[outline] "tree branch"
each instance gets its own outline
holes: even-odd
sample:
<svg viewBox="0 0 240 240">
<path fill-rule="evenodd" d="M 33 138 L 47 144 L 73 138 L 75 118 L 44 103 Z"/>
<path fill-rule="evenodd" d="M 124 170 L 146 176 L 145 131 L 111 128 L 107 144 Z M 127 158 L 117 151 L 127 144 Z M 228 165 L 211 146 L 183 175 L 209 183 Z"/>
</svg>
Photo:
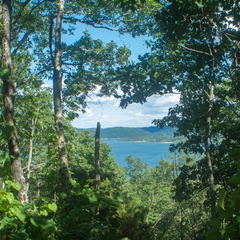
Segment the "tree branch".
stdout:
<svg viewBox="0 0 240 240">
<path fill-rule="evenodd" d="M 191 51 L 196 52 L 210 56 L 214 56 L 210 53 L 209 53 L 195 49 L 190 48 L 183 45 L 179 45 L 182 47 L 186 49 Z"/>
<path fill-rule="evenodd" d="M 74 21 L 89 25 L 95 28 L 104 29 L 111 31 L 116 31 L 116 32 L 120 31 L 118 29 L 114 29 L 106 26 L 99 26 L 95 25 L 92 21 L 88 20 L 84 20 L 73 18 L 63 17 L 64 20 L 69 20 L 73 21 L 74 19 Z"/>
<path fill-rule="evenodd" d="M 36 73 L 35 76 L 38 76 L 48 71 L 53 71 L 53 69 L 54 68 L 51 67 L 47 68 L 43 70 Z"/>
<path fill-rule="evenodd" d="M 52 15 L 50 16 L 50 20 L 49 35 L 49 45 L 50 53 L 51 61 L 54 67 L 54 59 L 52 46 L 53 42 L 53 27 L 54 21 L 53 23 L 54 16 Z"/>
<path fill-rule="evenodd" d="M 12 54 L 16 54 L 19 49 L 25 42 L 28 38 L 30 34 L 34 32 L 33 28 L 32 30 L 29 31 L 25 33 L 21 40 L 19 42 L 17 46 L 13 51 Z"/>
</svg>

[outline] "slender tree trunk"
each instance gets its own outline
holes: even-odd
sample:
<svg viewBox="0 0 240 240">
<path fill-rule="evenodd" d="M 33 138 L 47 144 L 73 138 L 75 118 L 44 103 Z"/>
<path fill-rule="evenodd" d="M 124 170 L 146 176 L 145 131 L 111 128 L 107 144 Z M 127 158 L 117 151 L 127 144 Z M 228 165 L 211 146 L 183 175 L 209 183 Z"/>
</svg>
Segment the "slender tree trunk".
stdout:
<svg viewBox="0 0 240 240">
<path fill-rule="evenodd" d="M 96 182 L 96 187 L 98 194 L 100 190 L 100 129 L 101 127 L 99 122 L 98 121 L 97 126 L 95 138 L 95 166 Z"/>
<path fill-rule="evenodd" d="M 11 160 L 14 181 L 20 184 L 21 188 L 18 194 L 18 197 L 21 202 L 28 202 L 26 183 L 21 164 L 20 153 L 18 146 L 17 139 L 17 131 L 14 122 L 14 106 L 16 87 L 16 83 L 12 79 L 12 63 L 10 43 L 11 33 L 11 0 L 3 0 L 2 3 L 2 64 L 2 68 L 4 72 L 4 75 L 2 75 L 3 83 L 3 88 L 4 110 L 3 114 L 5 119 L 6 129 L 8 132 L 8 143 L 9 153 Z"/>
<path fill-rule="evenodd" d="M 32 119 L 32 123 L 29 144 L 29 152 L 28 156 L 27 173 L 27 187 L 29 193 L 30 184 L 31 168 L 32 159 L 33 153 L 33 139 L 35 131 L 37 121 L 37 117 L 33 117 Z M 39 109 L 36 110 L 39 111 Z"/>
<path fill-rule="evenodd" d="M 180 240 L 184 240 L 184 215 L 182 207 L 180 207 Z"/>
<path fill-rule="evenodd" d="M 210 200 L 211 206 L 211 214 L 212 218 L 215 218 L 216 216 L 216 198 L 215 187 L 213 170 L 212 161 L 211 155 L 209 147 L 209 140 L 211 128 L 212 111 L 213 107 L 214 86 L 212 83 L 211 85 L 209 97 L 209 103 L 207 119 L 206 131 L 205 138 L 205 144 L 204 142 L 205 147 L 205 151 L 208 169 L 209 185 Z"/>
<path fill-rule="evenodd" d="M 67 152 L 65 140 L 64 135 L 64 128 L 62 112 L 62 76 L 63 78 L 62 69 L 62 41 L 61 37 L 62 31 L 62 19 L 64 12 L 64 0 L 59 0 L 58 5 L 58 12 L 56 20 L 55 35 L 55 52 L 54 61 L 53 84 L 54 106 L 55 121 L 58 138 L 58 147 L 60 162 L 60 171 L 62 183 L 64 190 L 69 193 L 71 188 L 70 185 L 70 177 L 68 165 Z"/>
</svg>

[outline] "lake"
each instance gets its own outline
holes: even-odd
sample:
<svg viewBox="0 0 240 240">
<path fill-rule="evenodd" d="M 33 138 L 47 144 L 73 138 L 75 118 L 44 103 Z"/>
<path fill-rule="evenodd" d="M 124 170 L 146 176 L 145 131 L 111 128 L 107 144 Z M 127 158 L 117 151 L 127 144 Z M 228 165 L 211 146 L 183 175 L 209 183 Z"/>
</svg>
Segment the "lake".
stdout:
<svg viewBox="0 0 240 240">
<path fill-rule="evenodd" d="M 126 167 L 127 166 L 125 162 L 126 157 L 130 155 L 131 155 L 135 158 L 138 157 L 143 159 L 141 160 L 147 163 L 152 167 L 155 167 L 161 159 L 165 159 L 171 161 L 171 160 L 168 155 L 170 154 L 169 149 L 170 143 L 150 142 L 138 142 L 124 141 L 120 141 L 110 139 L 106 140 L 101 140 L 104 142 L 108 144 L 109 144 L 112 149 L 112 153 L 116 160 L 116 162 L 122 166 Z"/>
</svg>

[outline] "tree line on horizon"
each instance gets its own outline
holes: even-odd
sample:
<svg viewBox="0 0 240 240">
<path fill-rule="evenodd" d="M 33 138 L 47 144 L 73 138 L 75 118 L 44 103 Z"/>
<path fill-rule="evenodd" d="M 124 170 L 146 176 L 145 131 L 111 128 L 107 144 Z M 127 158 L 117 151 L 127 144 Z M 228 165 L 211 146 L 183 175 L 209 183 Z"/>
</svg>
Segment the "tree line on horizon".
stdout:
<svg viewBox="0 0 240 240">
<path fill-rule="evenodd" d="M 156 127 L 150 126 L 152 127 L 115 127 L 105 128 L 101 129 L 101 139 L 116 139 L 122 141 L 137 141 L 158 142 L 176 142 L 180 140 L 180 138 L 174 137 L 174 133 L 176 129 L 173 129 L 168 127 L 164 127 L 164 129 L 160 129 Z M 92 134 L 94 134 L 96 130 L 95 128 L 85 128 L 87 129 L 76 128 L 78 132 L 79 131 L 83 130 L 87 130 Z"/>
<path fill-rule="evenodd" d="M 240 4 L 239 0 L 200 0 L 168 0 L 98 0 L 94 1 L 34 0 L 2 0 L 0 10 L 1 17 L 0 104 L 1 111 L 0 116 L 0 238 L 5 239 L 117 239 L 121 240 L 168 239 L 210 240 L 229 239 L 240 239 L 240 174 L 239 82 L 240 36 L 239 31 L 240 21 L 239 16 Z M 175 152 L 172 161 L 161 160 L 156 167 L 152 168 L 138 158 L 126 157 L 127 168 L 120 167 L 110 155 L 110 147 L 85 130 L 79 132 L 70 124 L 73 119 L 84 114 L 89 98 L 93 92 L 99 97 L 110 96 L 120 99 L 120 106 L 124 108 L 133 103 L 144 104 L 151 95 L 180 94 L 180 102 L 170 109 L 166 118 L 152 120 L 157 128 L 169 127 L 175 130 L 174 135 L 183 139 L 169 149 Z M 63 35 L 75 34 L 78 23 L 98 28 L 102 28 L 122 34 L 129 33 L 134 37 L 144 35 L 152 36 L 148 42 L 149 52 L 139 57 L 137 63 L 129 59 L 131 52 L 126 46 L 119 46 L 112 41 L 105 43 L 99 39 L 94 39 L 84 30 L 74 43 L 69 44 L 62 41 Z M 45 87 L 45 81 L 52 81 L 52 87 Z"/>
</svg>

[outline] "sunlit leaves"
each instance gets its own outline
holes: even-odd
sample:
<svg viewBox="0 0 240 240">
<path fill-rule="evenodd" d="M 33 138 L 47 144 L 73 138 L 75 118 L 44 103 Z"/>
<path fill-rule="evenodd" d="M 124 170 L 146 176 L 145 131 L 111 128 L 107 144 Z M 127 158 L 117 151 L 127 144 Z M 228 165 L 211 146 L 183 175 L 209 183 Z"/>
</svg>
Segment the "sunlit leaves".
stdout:
<svg viewBox="0 0 240 240">
<path fill-rule="evenodd" d="M 38 239 L 42 238 L 47 239 L 50 235 L 53 240 L 57 235 L 56 222 L 52 218 L 51 212 L 56 211 L 56 203 L 49 203 L 49 208 L 43 205 L 39 207 L 33 203 L 25 205 L 25 206 L 14 197 L 10 190 L 2 189 L 0 192 L 0 216 L 1 220 L 0 225 L 0 235 L 1 239 L 23 239 Z M 43 208 L 46 212 L 46 214 L 40 214 Z M 7 182 L 9 186 L 10 181 Z M 13 186 L 13 183 L 10 184 Z"/>
<path fill-rule="evenodd" d="M 119 47 L 112 41 L 106 44 L 105 44 L 100 40 L 93 40 L 88 32 L 85 32 L 83 36 L 74 44 L 67 47 L 64 58 L 68 59 L 64 63 L 68 68 L 68 73 L 64 82 L 65 82 L 66 86 L 64 90 L 64 98 L 67 105 L 69 107 L 74 111 L 79 109 L 84 111 L 87 105 L 87 98 L 94 94 L 101 96 L 105 95 L 109 96 L 116 93 L 119 84 L 119 80 L 116 76 L 116 69 L 129 63 L 128 59 L 130 52 L 125 46 Z"/>
<path fill-rule="evenodd" d="M 54 203 L 50 203 L 49 202 L 48 207 L 51 211 L 56 212 L 57 210 L 57 205 Z"/>
<path fill-rule="evenodd" d="M 21 185 L 20 184 L 16 182 L 17 183 L 10 181 L 12 180 L 6 180 L 5 183 L 9 188 L 12 187 L 16 190 L 19 191 L 21 187 Z"/>
<path fill-rule="evenodd" d="M 16 206 L 14 207 L 9 209 L 11 213 L 17 217 L 23 224 L 26 218 L 26 215 L 22 213 L 22 211 Z"/>
</svg>

